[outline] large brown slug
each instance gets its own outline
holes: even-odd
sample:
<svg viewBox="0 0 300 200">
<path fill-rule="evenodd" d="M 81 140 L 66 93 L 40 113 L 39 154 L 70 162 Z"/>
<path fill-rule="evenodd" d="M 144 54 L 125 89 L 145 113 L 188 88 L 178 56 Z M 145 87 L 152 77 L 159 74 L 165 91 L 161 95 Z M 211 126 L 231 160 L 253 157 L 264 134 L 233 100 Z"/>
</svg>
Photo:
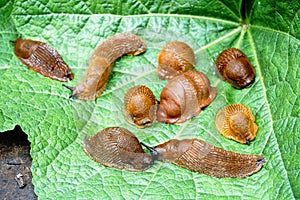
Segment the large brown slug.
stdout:
<svg viewBox="0 0 300 200">
<path fill-rule="evenodd" d="M 160 79 L 168 80 L 184 72 L 194 68 L 195 66 L 195 55 L 191 47 L 187 44 L 183 42 L 177 41 L 173 41 L 175 42 L 170 42 L 165 45 L 162 49 L 158 56 L 158 63 L 157 74 Z"/>
<path fill-rule="evenodd" d="M 129 89 L 126 93 L 124 97 L 123 112 L 127 121 L 131 124 L 136 126 L 139 128 L 143 128 L 147 126 L 151 126 L 156 120 L 156 115 L 158 102 L 155 97 L 152 91 L 147 87 L 143 85 L 139 85 Z"/>
<path fill-rule="evenodd" d="M 225 81 L 231 84 L 234 88 L 241 89 L 248 87 L 253 84 L 255 80 L 255 76 L 256 72 L 254 68 L 247 57 L 241 50 L 234 48 L 230 48 L 221 52 L 218 56 L 216 60 L 216 70 L 220 77 Z"/>
<path fill-rule="evenodd" d="M 142 171 L 147 169 L 153 164 L 153 160 L 151 156 L 146 153 L 142 148 L 140 143 L 138 140 L 131 132 L 124 128 L 118 127 L 110 127 L 99 131 L 95 136 L 88 136 L 84 138 L 83 147 L 86 154 L 93 160 L 105 166 L 112 167 L 119 169 L 125 169 L 131 171 Z"/>
<path fill-rule="evenodd" d="M 158 121 L 171 124 L 184 122 L 199 114 L 202 108 L 208 106 L 216 96 L 216 89 L 210 85 L 210 82 L 206 75 L 200 72 L 192 70 L 188 70 L 190 71 L 185 72 L 180 75 L 173 78 L 169 80 L 168 84 L 162 91 L 160 97 L 160 101 L 159 108 L 157 112 L 157 119 Z"/>
<path fill-rule="evenodd" d="M 241 104 L 231 104 L 218 112 L 217 117 L 216 115 L 215 123 L 218 130 L 224 137 L 235 140 L 236 141 L 241 143 L 248 144 L 256 137 L 256 132 L 257 134 L 258 127 L 255 123 L 255 116 L 254 116 L 249 108 Z"/>
<path fill-rule="evenodd" d="M 152 149 L 153 155 L 156 159 L 165 162 L 169 162 L 192 171 L 209 175 L 214 177 L 225 178 L 240 178 L 244 177 L 249 176 L 259 171 L 265 162 L 264 157 L 259 155 L 242 154 L 228 151 L 218 148 L 212 145 L 208 144 L 201 140 L 195 138 L 191 139 L 178 140 L 174 139 L 159 145 Z"/>
<path fill-rule="evenodd" d="M 43 75 L 52 79 L 64 82 L 72 80 L 74 76 L 67 64 L 64 61 L 58 52 L 53 48 L 47 44 L 39 41 L 29 40 L 25 40 L 19 37 L 14 43 L 14 50 L 15 54 L 21 61 L 24 64 L 29 68 Z"/>
<path fill-rule="evenodd" d="M 123 34 L 118 34 L 111 37 L 106 40 L 96 48 L 92 55 L 86 75 L 80 83 L 74 87 L 64 86 L 68 88 L 72 91 L 71 97 L 76 98 L 83 100 L 93 100 L 100 96 L 106 88 L 112 69 L 116 60 L 124 55 L 137 55 L 144 52 L 146 49 L 146 44 L 141 38 L 136 35 L 128 33 L 121 33 Z"/>
</svg>

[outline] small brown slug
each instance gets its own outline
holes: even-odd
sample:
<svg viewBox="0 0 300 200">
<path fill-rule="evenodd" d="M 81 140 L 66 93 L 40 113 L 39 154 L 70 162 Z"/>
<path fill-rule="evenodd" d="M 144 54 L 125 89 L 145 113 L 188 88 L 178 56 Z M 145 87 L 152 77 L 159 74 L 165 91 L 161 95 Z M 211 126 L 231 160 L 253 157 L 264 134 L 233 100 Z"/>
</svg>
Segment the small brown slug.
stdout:
<svg viewBox="0 0 300 200">
<path fill-rule="evenodd" d="M 147 126 L 151 126 L 156 120 L 156 114 L 158 102 L 155 97 L 152 91 L 147 87 L 143 85 L 139 85 L 129 89 L 126 93 L 124 97 L 123 112 L 127 121 L 131 124 L 136 126 L 139 128 L 143 128 Z"/>
<path fill-rule="evenodd" d="M 157 119 L 158 121 L 171 124 L 184 122 L 199 114 L 202 108 L 208 106 L 216 96 L 216 89 L 210 85 L 210 82 L 206 75 L 200 72 L 192 70 L 188 70 L 190 71 L 185 72 L 180 75 L 173 78 L 169 80 L 168 84 L 162 91 L 160 95 L 160 102 L 159 107 L 157 113 Z"/>
<path fill-rule="evenodd" d="M 255 116 L 254 116 L 249 108 L 241 104 L 232 104 L 219 111 L 216 117 L 215 122 L 217 128 L 220 133 L 224 136 L 229 139 L 232 139 L 236 141 L 241 143 L 248 144 L 256 137 L 256 132 L 257 134 L 258 127 L 255 123 Z"/>
<path fill-rule="evenodd" d="M 123 34 L 118 34 L 111 37 L 106 40 L 96 48 L 92 55 L 86 75 L 80 83 L 74 87 L 63 85 L 72 91 L 72 95 L 69 97 L 77 98 L 83 100 L 93 100 L 100 96 L 106 88 L 112 69 L 116 60 L 124 55 L 137 55 L 143 53 L 146 49 L 146 44 L 141 38 L 136 35 L 128 33 L 121 33 Z"/>
<path fill-rule="evenodd" d="M 49 78 L 63 82 L 73 80 L 74 76 L 67 64 L 64 61 L 60 55 L 56 50 L 45 43 L 39 41 L 29 40 L 25 40 L 19 37 L 14 43 L 14 50 L 15 54 L 21 61 L 24 64 L 29 68 Z"/>
<path fill-rule="evenodd" d="M 241 50 L 234 48 L 230 48 L 221 52 L 218 56 L 216 60 L 216 70 L 220 77 L 225 81 L 231 84 L 234 88 L 241 89 L 248 87 L 253 84 L 255 80 L 255 76 L 256 72 L 254 68 L 247 57 Z"/>
<path fill-rule="evenodd" d="M 112 167 L 119 169 L 125 169 L 131 171 L 143 171 L 149 168 L 153 163 L 153 158 L 143 150 L 141 145 L 137 138 L 129 131 L 127 129 L 119 127 L 110 127 L 99 131 L 95 136 L 88 136 L 84 138 L 83 144 L 83 148 L 86 154 L 93 160 L 105 166 Z"/>
<path fill-rule="evenodd" d="M 240 178 L 244 177 L 249 176 L 259 171 L 265 162 L 264 157 L 259 155 L 242 154 L 228 151 L 218 148 L 212 145 L 208 144 L 201 140 L 195 138 L 191 139 L 178 140 L 174 139 L 159 145 L 155 147 L 152 153 L 157 160 L 165 162 L 169 162 L 192 171 L 209 175 L 215 177 L 223 178 L 227 178 L 231 177 Z"/>
<path fill-rule="evenodd" d="M 170 42 L 165 45 L 162 49 L 158 56 L 158 63 L 157 74 L 160 79 L 168 80 L 184 72 L 194 68 L 195 66 L 195 55 L 191 47 L 187 44 L 183 42 L 177 41 L 173 41 L 175 42 Z"/>
</svg>

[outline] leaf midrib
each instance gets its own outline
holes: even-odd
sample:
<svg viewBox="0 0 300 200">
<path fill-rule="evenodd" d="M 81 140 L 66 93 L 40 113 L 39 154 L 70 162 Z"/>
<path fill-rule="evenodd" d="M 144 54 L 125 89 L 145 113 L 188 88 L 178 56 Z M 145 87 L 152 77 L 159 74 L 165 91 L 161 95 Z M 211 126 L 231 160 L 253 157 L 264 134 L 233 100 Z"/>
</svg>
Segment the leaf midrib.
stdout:
<svg viewBox="0 0 300 200">
<path fill-rule="evenodd" d="M 15 17 L 22 16 L 20 17 L 27 16 L 37 17 L 41 16 L 50 17 L 48 16 L 55 17 L 69 17 L 80 16 L 101 17 L 106 16 L 110 17 L 127 18 L 149 17 L 163 17 L 182 18 L 200 19 L 202 20 L 211 21 L 225 24 L 236 25 L 238 26 L 240 23 L 238 22 L 220 19 L 218 18 L 209 17 L 192 15 L 174 14 L 163 14 L 159 13 L 149 14 L 126 15 L 108 14 L 77 14 L 59 13 L 52 13 L 48 14 L 34 14 L 30 15 L 20 14 L 12 14 L 11 16 L 15 23 Z"/>
<path fill-rule="evenodd" d="M 285 175 L 288 186 L 290 190 L 293 195 L 293 199 L 295 199 L 295 197 L 291 184 L 284 162 L 282 158 L 282 153 L 279 147 L 279 145 L 278 140 L 274 131 L 274 123 L 272 114 L 270 106 L 270 102 L 268 100 L 267 92 L 267 88 L 264 81 L 261 70 L 261 67 L 259 63 L 257 54 L 254 41 L 251 33 L 251 29 L 249 29 L 248 28 L 247 33 L 249 37 L 249 41 L 253 52 L 253 57 L 256 64 L 256 67 L 259 77 L 262 87 L 264 96 L 264 100 L 267 107 L 267 110 L 269 115 L 270 123 L 269 121 L 270 130 L 266 138 L 265 142 L 262 147 L 260 153 L 261 155 L 266 146 L 270 139 L 272 133 L 274 135 L 276 146 L 278 151 L 280 155 L 281 164 L 282 164 L 285 170 L 283 170 Z"/>
<path fill-rule="evenodd" d="M 209 21 L 226 24 L 230 25 L 241 26 L 241 23 L 239 22 L 232 21 L 215 18 L 202 16 L 189 15 L 175 14 L 163 14 L 159 13 L 149 14 L 129 15 L 125 15 L 107 14 L 78 14 L 58 13 L 52 13 L 50 14 L 46 14 L 30 15 L 29 16 L 72 16 L 72 17 L 77 16 L 101 17 L 105 16 L 121 18 L 128 18 L 149 17 L 165 17 L 180 18 L 184 18 L 197 19 Z M 269 27 L 258 25 L 252 24 L 248 24 L 250 27 L 259 29 L 266 30 L 285 35 L 290 38 L 292 38 L 300 42 L 300 39 L 297 38 L 289 33 L 274 29 Z M 18 14 L 12 14 L 11 16 L 14 22 L 15 27 L 16 25 L 16 21 L 15 16 L 27 16 L 28 15 Z M 15 34 L 19 34 L 16 31 L 16 33 L 12 32 Z"/>
</svg>

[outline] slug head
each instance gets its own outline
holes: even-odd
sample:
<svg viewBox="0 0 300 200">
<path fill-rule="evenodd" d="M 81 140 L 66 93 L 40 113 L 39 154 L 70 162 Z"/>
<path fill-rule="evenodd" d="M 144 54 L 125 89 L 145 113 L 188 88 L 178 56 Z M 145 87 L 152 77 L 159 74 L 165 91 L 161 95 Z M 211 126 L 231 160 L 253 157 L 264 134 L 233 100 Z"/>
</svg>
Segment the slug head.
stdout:
<svg viewBox="0 0 300 200">
<path fill-rule="evenodd" d="M 143 85 L 138 85 L 134 87 L 129 89 L 124 96 L 124 99 L 123 112 L 127 121 L 131 124 L 135 125 L 139 128 L 143 128 L 147 126 L 151 126 L 156 120 L 156 114 L 158 101 L 156 99 L 152 91 L 147 87 Z"/>
<path fill-rule="evenodd" d="M 229 83 L 234 87 L 238 89 L 242 89 L 250 86 L 254 81 L 255 77 L 255 73 L 256 73 L 254 68 L 247 57 L 241 50 L 234 48 L 230 48 L 221 52 L 218 56 L 216 60 L 216 69 L 219 76 L 225 81 Z"/>
<path fill-rule="evenodd" d="M 256 137 L 256 133 L 258 129 L 257 125 L 254 122 L 254 121 L 245 113 L 240 112 L 233 115 L 229 118 L 229 126 L 233 133 L 231 134 L 235 135 L 235 140 L 239 141 L 239 142 L 248 144 Z"/>
<path fill-rule="evenodd" d="M 191 147 L 193 142 L 194 141 L 189 139 L 181 140 L 173 139 L 166 142 L 155 147 L 155 151 L 157 152 L 157 159 L 164 162 L 173 162 L 177 159 L 181 157 L 180 156 L 187 152 Z"/>
<path fill-rule="evenodd" d="M 254 83 L 255 77 L 255 70 L 246 57 L 240 57 L 229 62 L 225 69 L 225 75 L 224 75 L 229 83 L 234 87 L 238 89 L 246 88 L 247 87 Z"/>
<path fill-rule="evenodd" d="M 210 81 L 208 79 L 203 73 L 194 70 L 190 70 L 181 74 L 171 79 L 166 87 L 162 91 L 160 97 L 160 103 L 159 108 L 157 112 L 157 119 L 158 121 L 171 124 L 184 122 L 199 114 L 202 108 L 209 105 L 216 96 L 216 89 L 210 85 Z"/>
<path fill-rule="evenodd" d="M 138 37 L 132 34 L 129 34 L 130 37 L 133 37 L 132 42 L 136 44 L 134 44 L 135 48 L 133 50 L 126 53 L 128 55 L 135 56 L 141 54 L 145 52 L 147 47 L 146 43 L 141 39 L 139 38 L 135 38 Z"/>
<path fill-rule="evenodd" d="M 137 95 L 133 96 L 128 104 L 127 108 L 131 116 L 134 123 L 139 126 L 144 126 L 153 124 L 154 120 L 155 122 L 156 114 L 156 106 L 157 108 L 155 101 L 154 101 L 150 98 L 147 97 L 149 96 L 141 95 Z"/>
<path fill-rule="evenodd" d="M 160 96 L 160 103 L 158 107 L 157 115 L 157 119 L 158 121 L 167 123 L 171 124 L 175 123 L 180 119 L 183 109 L 184 104 L 181 103 L 183 99 L 184 95 L 184 92 L 181 87 L 174 88 L 177 86 L 173 87 L 169 85 L 163 89 Z"/>
<path fill-rule="evenodd" d="M 168 80 L 184 72 L 194 68 L 195 66 L 195 56 L 193 51 L 192 48 L 185 43 L 178 41 L 173 41 L 175 42 L 170 42 L 165 45 L 161 51 L 158 56 L 158 63 L 157 74 L 160 79 Z"/>
<path fill-rule="evenodd" d="M 241 104 L 232 104 L 219 111 L 216 117 L 215 123 L 218 130 L 223 136 L 229 139 L 232 139 L 236 141 L 245 144 L 249 144 L 256 136 L 256 132 L 257 134 L 258 127 L 255 123 L 255 118 L 250 109 L 247 107 Z"/>
<path fill-rule="evenodd" d="M 140 43 L 138 48 L 139 49 L 132 54 L 135 56 L 141 54 L 145 52 L 147 47 L 146 43 L 144 41 L 140 41 Z"/>
<path fill-rule="evenodd" d="M 143 171 L 147 169 L 152 165 L 153 165 L 153 160 L 152 156 L 144 152 L 133 152 L 133 151 L 134 147 L 129 145 L 128 146 L 128 150 L 125 151 L 121 150 L 119 155 L 120 157 L 120 159 L 125 167 L 124 168 L 131 171 Z M 133 149 L 131 149 L 132 147 Z"/>
<path fill-rule="evenodd" d="M 140 144 L 148 149 L 150 152 L 152 159 L 153 162 L 158 159 L 159 154 L 158 153 L 155 148 L 153 148 L 149 146 L 142 142 Z"/>
</svg>

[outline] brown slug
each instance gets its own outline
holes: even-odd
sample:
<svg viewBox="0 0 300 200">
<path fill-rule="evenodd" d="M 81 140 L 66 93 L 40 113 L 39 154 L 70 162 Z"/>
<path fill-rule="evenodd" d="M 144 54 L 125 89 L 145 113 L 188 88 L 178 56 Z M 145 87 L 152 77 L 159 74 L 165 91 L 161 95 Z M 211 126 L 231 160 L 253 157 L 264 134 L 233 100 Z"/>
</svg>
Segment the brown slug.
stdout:
<svg viewBox="0 0 300 200">
<path fill-rule="evenodd" d="M 165 45 L 162 49 L 158 56 L 158 67 L 156 72 L 159 78 L 161 79 L 168 80 L 184 72 L 194 68 L 195 66 L 195 55 L 191 47 L 187 44 L 183 42 L 177 41 L 173 41 L 175 42 L 170 42 Z"/>
<path fill-rule="evenodd" d="M 143 85 L 139 85 L 129 89 L 126 93 L 124 97 L 123 112 L 127 121 L 131 124 L 136 126 L 139 128 L 143 128 L 147 126 L 151 126 L 156 120 L 156 114 L 158 102 L 155 97 L 152 91 L 147 87 Z"/>
<path fill-rule="evenodd" d="M 192 171 L 209 175 L 214 177 L 225 178 L 240 178 L 244 177 L 249 176 L 259 171 L 265 162 L 264 157 L 259 155 L 243 154 L 227 151 L 206 143 L 203 141 L 195 138 L 191 139 L 178 140 L 174 139 L 159 145 L 152 149 L 152 154 L 156 160 L 165 162 L 169 162 Z"/>
<path fill-rule="evenodd" d="M 210 85 L 210 82 L 206 75 L 200 72 L 192 70 L 188 70 L 190 71 L 185 72 L 180 75 L 173 78 L 169 80 L 168 84 L 162 91 L 160 95 L 160 102 L 159 107 L 157 113 L 157 119 L 158 121 L 171 124 L 184 122 L 199 114 L 202 108 L 208 106 L 216 96 L 216 89 Z"/>
<path fill-rule="evenodd" d="M 248 87 L 253 84 L 255 80 L 255 76 L 256 72 L 254 68 L 247 57 L 241 50 L 234 48 L 230 48 L 221 52 L 218 56 L 216 60 L 216 70 L 220 77 L 225 81 L 231 84 L 234 88 L 241 89 Z"/>
<path fill-rule="evenodd" d="M 119 127 L 110 127 L 99 131 L 95 136 L 88 136 L 84 138 L 83 144 L 83 148 L 86 154 L 93 160 L 105 166 L 112 167 L 119 169 L 125 169 L 131 171 L 142 171 L 148 169 L 153 163 L 153 158 L 143 150 L 141 145 L 137 138 L 129 131 L 127 129 Z"/>
<path fill-rule="evenodd" d="M 77 98 L 83 100 L 93 100 L 100 96 L 105 89 L 107 85 L 112 69 L 116 60 L 124 55 L 137 55 L 143 53 L 146 49 L 146 44 L 141 38 L 136 35 L 128 33 L 123 33 L 112 36 L 99 45 L 93 53 L 90 60 L 88 69 L 84 78 L 79 84 L 74 87 L 63 85 L 72 91 L 72 95 L 69 97 Z"/>
<path fill-rule="evenodd" d="M 25 40 L 19 37 L 14 43 L 14 50 L 15 54 L 21 61 L 24 64 L 29 68 L 49 78 L 63 82 L 73 80 L 74 76 L 67 64 L 64 61 L 58 52 L 53 48 L 47 44 L 39 41 L 29 40 Z"/>
<path fill-rule="evenodd" d="M 217 128 L 220 133 L 227 138 L 232 139 L 236 141 L 241 143 L 248 144 L 256 137 L 256 132 L 257 134 L 258 127 L 255 123 L 255 116 L 254 116 L 249 108 L 241 104 L 232 104 L 219 111 L 216 117 L 215 122 Z"/>
</svg>

